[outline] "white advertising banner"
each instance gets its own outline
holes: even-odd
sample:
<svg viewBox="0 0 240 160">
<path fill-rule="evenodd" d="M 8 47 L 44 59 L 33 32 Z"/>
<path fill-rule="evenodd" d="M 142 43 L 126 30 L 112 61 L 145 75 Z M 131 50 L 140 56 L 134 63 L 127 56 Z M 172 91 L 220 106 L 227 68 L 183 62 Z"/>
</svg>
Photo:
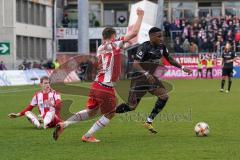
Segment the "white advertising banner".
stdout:
<svg viewBox="0 0 240 160">
<path fill-rule="evenodd" d="M 27 80 L 24 75 L 24 71 L 12 70 L 14 71 L 0 71 L 0 86 L 5 86 L 20 85 L 24 85 L 28 84 Z"/>
<path fill-rule="evenodd" d="M 68 72 L 66 71 L 61 72 L 61 70 L 42 70 L 34 69 L 32 70 L 14 70 L 0 71 L 0 86 L 11 86 L 24 85 L 28 85 L 39 84 L 40 82 L 40 78 L 44 76 L 48 76 L 51 78 L 58 79 L 60 80 L 55 82 L 62 82 L 67 83 L 76 82 L 80 81 L 78 76 L 75 71 Z M 34 78 L 35 80 L 32 79 Z"/>
<path fill-rule="evenodd" d="M 76 28 L 58 28 L 57 31 L 57 39 L 78 39 L 78 29 Z M 92 39 L 102 39 L 102 32 L 104 28 L 102 27 L 100 28 L 89 28 L 89 38 Z M 117 33 L 117 37 L 120 37 L 126 34 L 127 28 L 125 27 L 113 27 L 115 28 Z"/>
<path fill-rule="evenodd" d="M 155 26 L 156 19 L 157 13 L 157 4 L 146 0 L 143 0 L 143 1 L 136 3 L 131 6 L 130 19 L 129 18 L 128 32 L 132 32 L 131 31 L 133 28 L 134 23 L 136 22 L 137 16 L 136 12 L 137 8 L 140 8 L 144 10 L 145 11 L 144 16 L 140 30 L 137 38 L 130 42 L 133 44 L 138 43 L 142 43 L 149 40 L 148 33 L 149 30 L 154 26 Z"/>
<path fill-rule="evenodd" d="M 146 0 L 144 0 L 139 2 L 138 2 L 132 5 L 131 6 L 130 16 L 129 21 L 129 26 L 133 25 L 135 22 L 137 18 L 137 16 L 136 12 L 137 8 L 140 8 L 144 10 L 145 11 L 143 21 L 143 23 L 150 24 L 148 25 L 154 26 L 156 21 L 157 11 L 157 4 Z"/>
</svg>

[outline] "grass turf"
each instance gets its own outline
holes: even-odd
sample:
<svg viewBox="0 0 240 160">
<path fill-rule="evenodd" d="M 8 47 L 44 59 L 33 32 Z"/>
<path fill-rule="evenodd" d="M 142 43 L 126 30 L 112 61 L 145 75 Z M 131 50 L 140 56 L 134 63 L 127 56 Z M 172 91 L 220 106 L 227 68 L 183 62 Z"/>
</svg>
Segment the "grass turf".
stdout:
<svg viewBox="0 0 240 160">
<path fill-rule="evenodd" d="M 142 122 L 151 110 L 156 100 L 155 97 L 144 98 L 138 107 L 135 111 L 127 114 L 117 115 L 108 126 L 96 134 L 97 138 L 101 139 L 101 143 L 97 144 L 85 144 L 80 141 L 81 137 L 91 126 L 95 122 L 92 120 L 76 124 L 68 127 L 56 143 L 52 138 L 53 129 L 43 130 L 34 129 L 24 117 L 13 119 L 7 118 L 7 114 L 11 112 L 18 112 L 28 104 L 34 92 L 40 88 L 31 86 L 13 87 L 1 87 L 0 92 L 0 159 L 17 159 L 21 160 L 34 159 L 66 160 L 73 159 L 95 159 L 99 160 L 118 159 L 136 159 L 140 160 L 155 159 L 218 159 L 240 159 L 240 138 L 239 140 L 240 125 L 239 106 L 240 80 L 233 80 L 232 92 L 228 93 L 219 93 L 220 80 L 175 80 L 170 82 L 174 85 L 174 89 L 170 94 L 170 99 L 161 115 L 158 116 L 154 123 L 155 128 L 160 132 L 156 135 L 152 135 L 142 126 Z M 63 94 L 61 99 L 74 101 L 70 109 L 74 112 L 84 108 L 87 97 L 82 97 L 75 95 Z M 204 121 L 208 123 L 210 127 L 210 135 L 204 138 L 196 137 L 193 131 L 194 125 L 199 121 Z M 127 90 L 127 86 L 121 89 Z M 89 84 L 79 84 L 84 86 Z"/>
</svg>

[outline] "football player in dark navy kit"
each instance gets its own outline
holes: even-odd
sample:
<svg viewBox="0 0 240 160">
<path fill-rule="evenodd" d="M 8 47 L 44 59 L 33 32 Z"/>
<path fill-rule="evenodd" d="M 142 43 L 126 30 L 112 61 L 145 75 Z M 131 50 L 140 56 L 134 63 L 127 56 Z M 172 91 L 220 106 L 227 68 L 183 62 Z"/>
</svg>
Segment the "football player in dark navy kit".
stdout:
<svg viewBox="0 0 240 160">
<path fill-rule="evenodd" d="M 149 34 L 150 40 L 145 42 L 138 47 L 138 50 L 134 58 L 133 67 L 136 71 L 132 73 L 131 80 L 131 84 L 127 103 L 123 103 L 117 106 L 116 113 L 123 113 L 134 110 L 138 105 L 144 95 L 148 92 L 153 95 L 157 96 L 158 98 L 155 105 L 152 110 L 144 125 L 149 131 L 153 133 L 157 133 L 157 131 L 153 128 L 152 123 L 154 119 L 157 115 L 164 107 L 168 99 L 167 91 L 162 82 L 154 74 L 154 73 L 159 65 L 160 59 L 163 57 L 172 65 L 183 70 L 185 72 L 192 75 L 192 70 L 189 69 L 182 66 L 171 57 L 166 47 L 163 43 L 163 34 L 160 28 L 153 27 L 149 30 Z"/>
<path fill-rule="evenodd" d="M 233 51 L 230 43 L 227 43 L 225 46 L 224 51 L 222 55 L 222 62 L 223 66 L 222 71 L 222 76 L 221 87 L 220 91 L 222 92 L 224 91 L 224 87 L 226 79 L 228 78 L 228 90 L 227 88 L 226 93 L 230 92 L 232 82 L 231 78 L 233 77 L 233 65 L 234 59 L 235 61 L 237 57 L 236 56 L 235 52 Z"/>
</svg>

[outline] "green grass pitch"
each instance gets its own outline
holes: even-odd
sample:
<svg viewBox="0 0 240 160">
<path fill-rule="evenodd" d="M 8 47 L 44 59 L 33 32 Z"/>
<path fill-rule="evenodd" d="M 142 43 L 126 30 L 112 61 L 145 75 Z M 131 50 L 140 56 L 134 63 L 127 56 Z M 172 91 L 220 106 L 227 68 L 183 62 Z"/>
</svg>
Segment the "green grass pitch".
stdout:
<svg viewBox="0 0 240 160">
<path fill-rule="evenodd" d="M 23 109 L 28 104 L 34 92 L 40 88 L 35 86 L 9 87 L 0 87 L 0 160 L 36 160 L 40 159 L 59 160 L 73 160 L 77 159 L 86 160 L 125 160 L 135 159 L 139 160 L 168 159 L 174 160 L 179 159 L 190 160 L 197 159 L 222 160 L 229 159 L 240 159 L 240 139 L 239 135 L 240 131 L 240 80 L 233 80 L 232 91 L 229 93 L 219 93 L 220 80 L 174 80 L 170 82 L 174 85 L 174 89 L 169 93 L 170 99 L 161 115 L 155 120 L 154 125 L 158 131 L 158 134 L 152 135 L 143 127 L 142 122 L 151 110 L 156 100 L 155 97 L 144 98 L 136 110 L 130 114 L 117 115 L 109 125 L 95 135 L 102 142 L 98 144 L 87 144 L 80 141 L 81 137 L 91 126 L 94 122 L 94 120 L 79 123 L 68 127 L 56 143 L 52 138 L 53 129 L 43 130 L 34 129 L 32 125 L 23 117 L 15 119 L 10 119 L 6 116 L 11 112 L 17 112 Z M 62 94 L 62 100 L 74 100 L 70 109 L 73 113 L 83 108 L 88 97 Z M 208 137 L 196 137 L 193 131 L 194 125 L 201 121 L 207 122 L 210 127 L 210 133 Z M 89 84 L 79 84 L 83 86 Z"/>
</svg>

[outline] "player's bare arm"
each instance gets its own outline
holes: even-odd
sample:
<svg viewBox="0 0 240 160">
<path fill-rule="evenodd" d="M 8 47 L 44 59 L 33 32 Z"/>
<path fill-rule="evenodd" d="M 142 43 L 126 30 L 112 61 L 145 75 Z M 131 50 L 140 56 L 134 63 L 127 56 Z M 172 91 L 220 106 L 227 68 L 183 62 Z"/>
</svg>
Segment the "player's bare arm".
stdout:
<svg viewBox="0 0 240 160">
<path fill-rule="evenodd" d="M 144 74 L 147 78 L 150 83 L 154 83 L 155 80 L 153 76 L 143 69 L 140 64 L 140 61 L 136 60 L 134 60 L 133 65 L 134 68 L 138 71 Z"/>
<path fill-rule="evenodd" d="M 232 59 L 226 61 L 226 63 L 230 63 L 234 62 L 238 60 L 240 60 L 240 57 L 236 57 Z"/>
<path fill-rule="evenodd" d="M 30 106 L 28 106 L 21 112 L 15 113 L 11 113 L 7 116 L 10 118 L 15 118 L 20 117 L 25 113 L 23 112 L 30 111 L 32 110 L 34 106 L 28 105 Z"/>
<path fill-rule="evenodd" d="M 180 68 L 185 72 L 189 74 L 192 74 L 192 70 L 189 69 L 180 65 L 172 56 L 168 55 L 169 56 L 165 56 L 165 57 L 170 64 L 178 68 Z"/>
<path fill-rule="evenodd" d="M 134 23 L 133 31 L 126 35 L 124 39 L 125 42 L 127 42 L 137 36 L 140 29 L 144 14 L 144 11 L 140 8 L 138 8 L 137 11 L 138 18 L 135 24 Z"/>
<path fill-rule="evenodd" d="M 7 116 L 10 118 L 15 118 L 20 117 L 20 113 L 11 113 Z"/>
<path fill-rule="evenodd" d="M 28 106 L 21 112 L 15 113 L 11 113 L 7 116 L 10 118 L 15 118 L 20 117 L 24 114 L 20 114 L 23 113 L 25 111 L 29 111 L 33 109 L 34 106 L 28 105 L 30 106 Z"/>
</svg>

